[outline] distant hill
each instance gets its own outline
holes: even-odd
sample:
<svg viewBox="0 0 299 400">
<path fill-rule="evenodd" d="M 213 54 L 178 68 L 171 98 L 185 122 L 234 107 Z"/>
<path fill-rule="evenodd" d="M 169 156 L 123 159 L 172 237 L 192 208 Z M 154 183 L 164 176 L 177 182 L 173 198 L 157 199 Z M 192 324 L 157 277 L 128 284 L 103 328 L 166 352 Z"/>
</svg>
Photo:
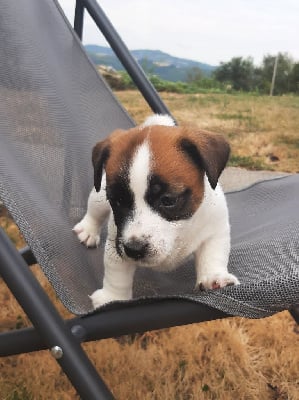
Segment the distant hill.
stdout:
<svg viewBox="0 0 299 400">
<path fill-rule="evenodd" d="M 193 68 L 199 68 L 205 76 L 210 76 L 216 67 L 211 65 L 191 60 L 175 57 L 158 50 L 131 50 L 132 54 L 147 73 L 155 74 L 163 79 L 170 81 L 186 81 L 189 71 Z M 118 71 L 124 70 L 123 66 L 110 48 L 102 46 L 92 45 L 86 45 L 85 48 L 90 57 L 95 64 L 109 66 Z"/>
</svg>

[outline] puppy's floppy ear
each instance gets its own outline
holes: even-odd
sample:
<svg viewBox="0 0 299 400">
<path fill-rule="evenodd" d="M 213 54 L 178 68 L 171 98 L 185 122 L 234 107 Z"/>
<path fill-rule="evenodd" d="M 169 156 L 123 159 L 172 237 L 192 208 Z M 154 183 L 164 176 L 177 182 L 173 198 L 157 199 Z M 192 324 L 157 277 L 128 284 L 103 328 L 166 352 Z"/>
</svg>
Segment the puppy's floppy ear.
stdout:
<svg viewBox="0 0 299 400">
<path fill-rule="evenodd" d="M 92 151 L 92 162 L 94 169 L 94 186 L 97 192 L 100 190 L 103 170 L 108 159 L 110 155 L 110 151 L 113 146 L 117 140 L 125 131 L 120 129 L 117 129 L 110 134 L 107 138 L 102 141 L 98 142 L 94 147 Z"/>
<path fill-rule="evenodd" d="M 212 189 L 216 188 L 220 174 L 221 174 L 228 160 L 230 152 L 230 147 L 226 140 L 221 135 L 209 133 L 209 132 L 199 130 L 197 131 L 188 131 L 183 136 L 180 142 L 181 149 L 185 152 L 194 164 L 200 169 L 205 171 Z"/>
<path fill-rule="evenodd" d="M 106 140 L 97 143 L 94 147 L 92 151 L 92 162 L 94 170 L 94 186 L 97 192 L 100 190 L 103 171 L 103 169 L 108 158 L 110 153 L 110 150 L 107 138 Z"/>
</svg>

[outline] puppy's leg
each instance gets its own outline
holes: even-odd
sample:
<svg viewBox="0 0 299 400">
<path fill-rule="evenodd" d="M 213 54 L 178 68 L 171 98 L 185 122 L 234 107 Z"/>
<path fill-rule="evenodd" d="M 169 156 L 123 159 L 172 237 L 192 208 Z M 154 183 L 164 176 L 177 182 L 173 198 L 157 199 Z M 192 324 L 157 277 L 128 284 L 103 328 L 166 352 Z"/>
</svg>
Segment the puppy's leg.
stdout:
<svg viewBox="0 0 299 400">
<path fill-rule="evenodd" d="M 89 196 L 88 201 L 87 211 L 85 215 L 81 221 L 74 226 L 73 230 L 77 235 L 80 242 L 85 244 L 88 247 L 94 247 L 98 245 L 100 241 L 100 230 L 102 225 L 108 217 L 110 213 L 110 206 L 106 198 L 105 187 L 98 192 L 93 188 Z"/>
<path fill-rule="evenodd" d="M 114 245 L 115 241 L 110 239 L 108 235 L 105 249 L 104 264 L 105 267 L 103 283 L 103 288 L 95 291 L 90 297 L 94 308 L 95 309 L 109 302 L 120 300 L 130 300 L 132 297 L 133 280 L 136 267 L 128 262 L 122 259 L 117 253 Z"/>
<path fill-rule="evenodd" d="M 201 244 L 201 245 L 195 253 L 195 258 L 197 278 L 196 287 L 203 289 L 215 289 L 231 285 L 239 284 L 238 280 L 234 275 L 229 273 L 227 268 L 230 248 L 230 236 L 229 232 L 223 232 L 222 234 L 218 234 L 210 238 Z"/>
</svg>

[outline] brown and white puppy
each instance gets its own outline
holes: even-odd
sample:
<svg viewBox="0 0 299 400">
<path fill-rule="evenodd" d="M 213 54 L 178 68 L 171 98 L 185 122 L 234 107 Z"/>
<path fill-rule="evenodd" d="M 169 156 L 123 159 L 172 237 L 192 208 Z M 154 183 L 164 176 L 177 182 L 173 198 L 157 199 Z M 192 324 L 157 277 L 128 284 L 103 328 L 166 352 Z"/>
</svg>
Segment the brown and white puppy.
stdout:
<svg viewBox="0 0 299 400">
<path fill-rule="evenodd" d="M 227 267 L 230 248 L 230 230 L 227 207 L 223 192 L 218 183 L 218 179 L 228 159 L 229 153 L 229 146 L 223 137 L 196 129 L 174 126 L 173 120 L 168 116 L 154 115 L 146 120 L 144 124 L 126 131 L 118 130 L 94 147 L 92 157 L 94 169 L 94 188 L 89 196 L 87 214 L 74 228 L 80 241 L 89 247 L 98 245 L 100 238 L 100 229 L 105 220 L 110 216 L 108 223 L 108 236 L 105 246 L 104 264 L 105 268 L 103 288 L 95 291 L 91 296 L 94 308 L 115 300 L 127 300 L 132 298 L 133 277 L 136 267 L 143 267 L 166 271 L 176 268 L 185 258 L 194 252 L 197 277 L 196 285 L 204 289 L 213 289 L 238 284 L 238 279 L 227 271 Z"/>
</svg>

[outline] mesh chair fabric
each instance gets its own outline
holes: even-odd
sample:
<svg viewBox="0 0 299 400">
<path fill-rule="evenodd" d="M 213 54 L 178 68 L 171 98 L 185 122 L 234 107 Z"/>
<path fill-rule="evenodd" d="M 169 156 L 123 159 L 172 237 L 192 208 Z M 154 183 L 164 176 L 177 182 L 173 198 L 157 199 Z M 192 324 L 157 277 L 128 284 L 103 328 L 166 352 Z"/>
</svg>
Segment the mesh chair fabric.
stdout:
<svg viewBox="0 0 299 400">
<path fill-rule="evenodd" d="M 1 2 L 0 32 L 0 197 L 6 205 L 23 233 L 26 240 L 64 305 L 73 313 L 83 315 L 91 312 L 91 304 L 88 297 L 94 290 L 102 286 L 103 268 L 102 262 L 103 246 L 94 250 L 88 250 L 78 244 L 77 239 L 70 229 L 84 215 L 88 195 L 92 185 L 91 149 L 96 142 L 118 127 L 126 129 L 134 125 L 132 121 L 94 69 L 56 2 L 47 0 L 27 0 L 25 4 L 11 0 Z M 180 297 L 210 305 L 231 314 L 255 318 L 266 316 L 289 307 L 299 301 L 299 177 L 296 175 L 257 184 L 248 189 L 227 195 L 231 218 L 232 232 L 232 250 L 230 260 L 230 270 L 240 278 L 241 285 L 203 293 L 194 291 L 195 273 L 191 258 L 179 268 L 167 274 L 139 269 L 136 275 L 134 286 L 134 301 L 156 298 Z"/>
</svg>

